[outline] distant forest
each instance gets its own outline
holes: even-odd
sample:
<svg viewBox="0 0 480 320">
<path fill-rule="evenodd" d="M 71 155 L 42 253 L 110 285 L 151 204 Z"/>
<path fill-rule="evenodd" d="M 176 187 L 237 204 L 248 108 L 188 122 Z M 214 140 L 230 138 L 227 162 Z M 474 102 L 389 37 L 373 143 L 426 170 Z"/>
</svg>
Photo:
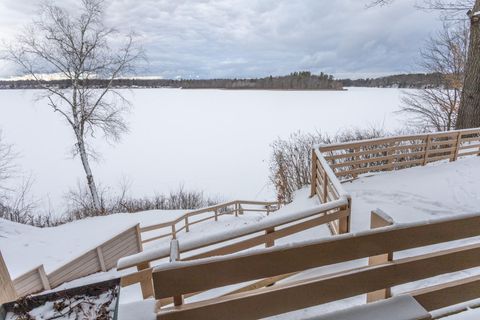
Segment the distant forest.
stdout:
<svg viewBox="0 0 480 320">
<path fill-rule="evenodd" d="M 419 73 L 417 74 L 400 74 L 376 78 L 356 79 L 355 80 L 347 79 L 338 80 L 346 87 L 367 87 L 390 88 L 419 88 L 440 87 L 444 83 L 442 74 L 438 73 L 431 73 L 427 74 Z"/>
<path fill-rule="evenodd" d="M 345 87 L 369 87 L 392 88 L 416 88 L 437 87 L 441 85 L 441 80 L 442 76 L 439 74 L 405 74 L 395 75 L 377 78 L 357 79 L 353 80 L 347 79 L 335 80 L 332 75 L 321 73 L 316 75 L 306 71 L 292 73 L 286 76 L 271 76 L 263 78 L 243 79 L 181 79 L 177 80 L 169 79 L 117 79 L 113 81 L 114 86 L 120 88 L 172 88 L 195 89 L 248 89 L 271 90 L 341 90 Z M 43 86 L 51 86 L 65 88 L 71 86 L 67 80 L 58 80 L 44 81 L 40 84 L 33 80 L 0 80 L 0 89 L 37 89 Z M 98 79 L 89 79 L 90 85 L 100 87 L 104 87 L 108 80 Z"/>
</svg>

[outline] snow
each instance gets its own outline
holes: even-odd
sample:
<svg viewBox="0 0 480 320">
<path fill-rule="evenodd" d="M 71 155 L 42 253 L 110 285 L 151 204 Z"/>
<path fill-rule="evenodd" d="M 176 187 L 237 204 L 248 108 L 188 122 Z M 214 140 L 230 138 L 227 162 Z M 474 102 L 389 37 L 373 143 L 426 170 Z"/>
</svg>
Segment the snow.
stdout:
<svg viewBox="0 0 480 320">
<path fill-rule="evenodd" d="M 477 187 L 480 180 L 480 157 L 468 157 L 451 163 L 445 162 L 433 163 L 424 167 L 416 167 L 404 170 L 377 174 L 359 179 L 343 185 L 352 198 L 352 232 L 369 229 L 370 213 L 374 208 L 380 208 L 397 223 L 403 223 L 428 220 L 455 215 L 478 212 L 480 207 L 480 188 Z"/>
<path fill-rule="evenodd" d="M 123 175 L 132 180 L 132 195 L 141 197 L 158 193 L 166 193 L 184 183 L 186 188 L 204 190 L 206 194 L 219 195 L 229 199 L 270 200 L 274 198 L 274 190 L 268 184 L 270 145 L 277 137 L 285 138 L 295 131 L 335 133 L 340 130 L 355 127 L 383 126 L 392 130 L 399 128 L 403 125 L 402 115 L 394 113 L 398 108 L 402 89 L 350 88 L 346 91 L 185 90 L 171 89 L 140 89 L 123 91 L 132 103 L 133 107 L 127 118 L 131 131 L 121 139 L 121 143 L 113 145 L 102 141 L 94 143 L 102 155 L 99 163 L 92 163 L 92 169 L 96 177 L 104 186 L 117 187 Z M 45 208 L 60 208 L 64 193 L 85 179 L 79 159 L 71 159 L 72 134 L 59 116 L 51 111 L 44 100 L 33 102 L 38 90 L 0 90 L 0 125 L 6 140 L 13 144 L 21 155 L 18 161 L 23 170 L 33 175 L 35 182 L 32 193 L 46 201 Z"/>
<path fill-rule="evenodd" d="M 397 229 L 424 221 L 448 220 L 454 217 L 466 216 L 475 214 L 480 204 L 480 190 L 477 186 L 480 179 L 480 157 L 469 157 L 452 163 L 444 162 L 399 171 L 365 175 L 352 182 L 341 185 L 352 197 L 352 234 L 338 236 L 349 237 L 369 231 L 370 211 L 379 207 L 394 219 Z M 137 222 L 145 226 L 163 222 L 182 215 L 185 211 L 154 211 L 134 214 L 120 214 L 83 220 L 52 228 L 40 229 L 0 220 L 0 246 L 12 274 L 16 275 L 43 262 L 48 271 L 81 252 L 87 250 Z M 218 222 L 212 220 L 192 226 L 191 231 L 178 233 L 180 249 L 190 248 L 203 243 L 225 239 L 225 234 L 231 236 L 294 218 L 306 217 L 321 206 L 316 198 L 309 198 L 309 188 L 297 192 L 294 202 L 267 217 L 264 213 L 247 212 L 237 217 L 230 215 L 221 216 Z M 122 288 L 120 297 L 121 319 L 126 319 L 136 312 L 141 312 L 140 319 L 153 319 L 154 300 L 142 301 L 139 285 Z M 366 296 L 362 295 L 273 317 L 271 319 L 301 319 L 346 309 L 353 306 L 364 304 Z M 480 267 L 444 275 L 392 288 L 393 294 L 398 295 L 404 292 L 460 278 L 480 274 Z M 267 250 L 277 250 L 283 246 L 291 246 L 296 243 L 306 243 L 323 239 L 332 239 L 325 224 L 275 242 L 276 246 Z M 339 264 L 326 266 L 305 271 L 279 282 L 287 283 L 366 265 L 366 258 Z M 64 284 L 57 290 L 114 278 L 134 271 L 134 268 L 121 271 L 114 270 L 93 275 Z M 480 241 L 479 237 L 397 253 L 394 258 L 400 258 Z M 187 302 L 215 297 L 236 289 L 238 284 L 209 291 L 189 298 Z M 168 256 L 170 239 L 163 239 L 147 245 L 145 254 L 163 251 Z M 478 312 L 474 309 L 465 312 L 466 318 L 470 313 L 474 319 Z M 169 268 L 172 264 L 163 264 L 158 268 Z M 450 319 L 460 319 L 460 314 Z M 259 250 L 259 246 L 248 251 Z M 221 256 L 208 259 L 222 259 Z M 236 255 L 246 254 L 241 252 Z"/>
<path fill-rule="evenodd" d="M 43 263 L 47 274 L 59 267 L 125 230 L 139 223 L 143 226 L 170 221 L 186 213 L 186 210 L 175 210 L 169 211 L 153 210 L 134 214 L 126 213 L 85 219 L 51 228 L 39 228 L 23 225 L 0 219 L 0 249 L 11 274 L 15 278 Z"/>
<path fill-rule="evenodd" d="M 429 318 L 429 314 L 413 297 L 406 295 L 401 295 L 389 299 L 365 305 L 359 306 L 325 315 L 315 317 L 314 320 L 367 320 L 378 319 L 401 320 L 412 320 Z"/>
</svg>

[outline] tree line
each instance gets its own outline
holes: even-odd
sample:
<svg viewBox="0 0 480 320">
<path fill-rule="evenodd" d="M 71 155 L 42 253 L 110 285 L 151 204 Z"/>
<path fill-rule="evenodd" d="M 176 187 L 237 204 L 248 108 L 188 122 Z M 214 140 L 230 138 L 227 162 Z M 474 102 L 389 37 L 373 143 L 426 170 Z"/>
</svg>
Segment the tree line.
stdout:
<svg viewBox="0 0 480 320">
<path fill-rule="evenodd" d="M 174 88 L 197 89 L 253 89 L 276 90 L 343 90 L 342 83 L 334 79 L 332 75 L 321 73 L 317 75 L 307 71 L 295 72 L 285 76 L 272 76 L 261 78 L 239 79 L 148 79 L 117 78 L 113 80 L 92 78 L 87 80 L 79 79 L 79 83 L 93 87 L 100 88 L 104 88 L 108 85 L 119 88 Z M 0 89 L 42 89 L 46 86 L 54 87 L 62 89 L 66 89 L 72 86 L 70 79 L 64 79 L 60 80 L 41 81 L 33 80 L 0 81 Z"/>
</svg>

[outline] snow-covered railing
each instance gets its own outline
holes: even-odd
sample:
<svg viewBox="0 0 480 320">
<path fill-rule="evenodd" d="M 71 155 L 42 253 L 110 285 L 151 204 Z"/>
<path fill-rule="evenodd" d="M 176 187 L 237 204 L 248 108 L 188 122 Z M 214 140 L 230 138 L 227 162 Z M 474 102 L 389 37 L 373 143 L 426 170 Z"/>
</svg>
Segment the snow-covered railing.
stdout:
<svg viewBox="0 0 480 320">
<path fill-rule="evenodd" d="M 347 234 L 319 240 L 223 256 L 184 262 L 165 263 L 155 268 L 152 273 L 155 298 L 161 301 L 175 297 L 176 305 L 172 307 L 159 307 L 157 317 L 164 320 L 197 319 L 257 319 L 315 306 L 433 277 L 480 266 L 480 244 L 463 245 L 452 248 L 452 244 L 440 245 L 448 242 L 480 236 L 480 214 L 471 214 L 427 222 L 392 225 L 355 234 Z M 406 293 L 413 298 L 428 312 L 480 298 L 480 276 L 474 276 Z M 182 296 L 269 277 L 303 271 L 340 263 L 348 263 L 351 269 L 311 278 L 281 283 L 260 289 L 187 303 L 182 302 Z M 393 258 L 393 253 L 431 245 L 438 245 L 422 251 L 427 253 L 373 264 L 359 267 L 359 259 L 387 255 Z M 382 224 L 391 224 L 390 220 L 381 213 L 375 218 Z"/>
<path fill-rule="evenodd" d="M 310 209 L 286 215 L 273 215 L 253 225 L 241 227 L 230 231 L 213 234 L 197 240 L 179 241 L 179 252 L 182 261 L 199 259 L 214 256 L 220 256 L 264 245 L 269 248 L 274 245 L 276 240 L 346 217 L 350 214 L 348 201 L 345 197 Z M 142 283 L 142 292 L 145 298 L 152 294 L 151 283 L 151 276 L 152 268 L 149 268 L 149 263 L 155 261 L 171 257 L 171 249 L 167 247 L 156 249 L 146 250 L 140 253 L 123 258 L 118 261 L 117 268 L 124 269 L 136 266 L 141 271 L 122 277 L 122 286 L 127 286 L 136 283 Z M 196 250 L 202 250 L 190 255 L 184 255 Z"/>
<path fill-rule="evenodd" d="M 326 145 L 321 145 L 317 149 L 323 156 L 337 177 L 341 180 L 346 180 L 354 178 L 361 174 L 372 172 L 396 170 L 414 166 L 425 165 L 431 162 L 442 160 L 454 161 L 463 156 L 480 154 L 480 128 L 468 129 L 434 133 L 398 136 Z"/>
<path fill-rule="evenodd" d="M 315 147 L 312 154 L 312 168 L 311 197 L 317 195 L 322 203 L 328 203 L 340 199 L 347 200 L 349 215 L 336 221 L 332 221 L 329 225 L 333 234 L 340 234 L 349 232 L 350 228 L 351 197 L 345 190 L 340 182 L 320 151 Z"/>
<path fill-rule="evenodd" d="M 143 233 L 141 234 L 150 233 L 153 231 L 164 232 L 162 233 L 147 237 L 142 236 L 142 243 L 145 243 L 161 239 L 166 237 L 170 237 L 175 240 L 178 232 L 182 231 L 189 232 L 190 226 L 209 220 L 213 220 L 217 221 L 220 216 L 228 214 L 233 214 L 236 216 L 243 214 L 245 212 L 264 212 L 268 215 L 272 212 L 278 210 L 280 204 L 276 202 L 250 201 L 242 200 L 236 200 L 204 208 L 186 213 L 182 216 L 174 220 L 158 224 L 143 227 L 139 230 Z M 211 216 L 204 216 L 205 213 L 211 213 Z M 198 219 L 194 218 L 202 214 L 202 217 Z"/>
</svg>

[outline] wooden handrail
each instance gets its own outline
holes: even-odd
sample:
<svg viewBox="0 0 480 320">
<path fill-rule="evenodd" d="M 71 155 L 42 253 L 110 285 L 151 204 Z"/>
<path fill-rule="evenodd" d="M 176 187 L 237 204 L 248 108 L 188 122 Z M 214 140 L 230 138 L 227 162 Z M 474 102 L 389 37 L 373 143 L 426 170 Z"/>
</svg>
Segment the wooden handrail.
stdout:
<svg viewBox="0 0 480 320">
<path fill-rule="evenodd" d="M 443 219 L 436 221 L 390 226 L 353 235 L 347 235 L 285 247 L 278 247 L 255 252 L 238 254 L 159 266 L 153 270 L 153 280 L 156 298 L 158 299 L 216 288 L 237 283 L 305 270 L 322 266 L 374 256 L 388 252 L 401 251 L 480 235 L 480 214 Z M 480 266 L 480 243 L 401 259 L 386 263 L 358 268 L 320 277 L 222 297 L 183 305 L 179 308 L 169 308 L 161 309 L 159 314 L 162 319 L 206 319 L 206 315 L 224 315 L 228 309 L 231 314 L 230 319 L 259 318 L 304 308 L 435 276 L 442 274 Z M 447 301 L 456 303 L 479 297 L 480 290 L 475 289 L 473 294 L 462 293 L 458 298 L 448 296 L 452 292 L 457 292 L 459 288 L 451 289 L 452 285 L 446 285 L 427 292 L 417 292 L 413 295 L 429 310 L 447 305 Z M 466 288 L 478 285 L 478 277 L 454 284 Z M 390 223 L 388 218 L 385 223 Z"/>
<path fill-rule="evenodd" d="M 206 237 L 196 240 L 185 241 L 180 243 L 180 249 L 182 253 L 204 248 L 210 246 L 262 232 L 264 237 L 269 237 L 264 233 L 274 227 L 277 233 L 269 233 L 270 238 L 282 233 L 285 233 L 284 229 L 278 229 L 278 227 L 296 222 L 300 223 L 304 220 L 316 216 L 325 217 L 324 223 L 350 213 L 346 211 L 349 202 L 345 197 L 310 209 L 297 212 L 294 214 L 278 216 L 273 219 L 265 221 L 260 221 L 252 226 L 246 226 L 237 228 L 228 232 L 223 232 L 210 237 Z M 168 257 L 170 253 L 167 246 L 161 248 L 147 251 L 138 254 L 123 258 L 118 261 L 117 268 L 120 270 Z M 306 228 L 295 232 L 297 232 L 309 229 L 305 227 Z"/>
<path fill-rule="evenodd" d="M 337 177 L 343 180 L 355 178 L 359 175 L 370 172 L 395 170 L 413 166 L 425 165 L 431 162 L 447 159 L 451 161 L 456 161 L 458 157 L 470 155 L 479 154 L 480 140 L 480 128 L 461 130 L 433 133 L 390 137 L 357 141 L 326 145 L 315 147 L 331 167 Z M 479 142 L 477 144 L 471 142 Z"/>
<path fill-rule="evenodd" d="M 214 219 L 220 215 L 225 213 L 219 212 L 220 210 L 225 209 L 231 206 L 240 204 L 247 205 L 254 205 L 265 206 L 265 209 L 261 209 L 249 210 L 249 208 L 243 208 L 242 211 L 261 211 L 270 213 L 274 211 L 279 207 L 280 203 L 278 202 L 252 201 L 244 200 L 235 200 L 215 205 L 188 212 L 175 219 L 174 220 L 157 224 L 141 227 L 140 230 L 142 233 L 156 230 L 164 228 L 171 228 L 178 223 L 185 222 L 185 226 L 186 232 L 189 225 L 188 218 L 204 213 L 211 212 L 215 214 L 211 217 L 204 220 Z M 144 243 L 152 241 L 168 236 L 173 236 L 173 232 L 162 235 L 144 239 L 142 239 L 143 244 Z M 235 213 L 237 209 L 230 212 Z M 195 224 L 195 221 L 194 221 L 189 224 Z M 183 230 L 181 227 L 180 229 L 175 231 Z"/>
</svg>

